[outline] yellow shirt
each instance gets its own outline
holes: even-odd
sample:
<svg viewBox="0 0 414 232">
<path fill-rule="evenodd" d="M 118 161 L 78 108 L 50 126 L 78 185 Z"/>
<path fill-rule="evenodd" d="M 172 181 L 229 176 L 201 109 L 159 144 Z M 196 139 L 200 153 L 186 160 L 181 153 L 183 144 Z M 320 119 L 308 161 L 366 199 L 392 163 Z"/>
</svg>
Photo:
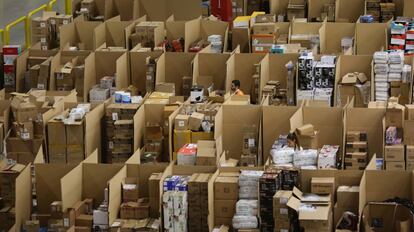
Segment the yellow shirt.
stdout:
<svg viewBox="0 0 414 232">
<path fill-rule="evenodd" d="M 245 94 L 241 91 L 243 90 L 237 89 L 234 94 L 239 96 L 243 96 Z"/>
</svg>

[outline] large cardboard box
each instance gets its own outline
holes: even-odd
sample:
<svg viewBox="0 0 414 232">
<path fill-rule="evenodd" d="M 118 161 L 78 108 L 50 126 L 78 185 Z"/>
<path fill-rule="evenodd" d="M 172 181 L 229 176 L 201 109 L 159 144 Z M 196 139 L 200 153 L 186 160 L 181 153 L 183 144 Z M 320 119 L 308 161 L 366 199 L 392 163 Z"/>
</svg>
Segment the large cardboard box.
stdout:
<svg viewBox="0 0 414 232">
<path fill-rule="evenodd" d="M 337 206 L 340 208 L 347 208 L 351 210 L 357 211 L 359 204 L 358 206 L 359 200 L 359 186 L 339 186 L 336 193 L 337 199 Z"/>
<path fill-rule="evenodd" d="M 219 215 L 220 217 L 224 217 L 229 218 L 235 215 L 237 199 L 223 200 L 214 199 L 214 211 L 215 215 Z"/>
<path fill-rule="evenodd" d="M 389 161 L 390 162 L 386 162 L 386 170 L 389 171 L 394 171 L 396 170 L 401 171 L 405 171 L 406 169 L 405 162 L 401 161 L 397 162 L 396 160 L 395 162 Z"/>
<path fill-rule="evenodd" d="M 390 146 L 385 146 L 385 161 L 388 162 L 388 161 L 393 162 L 404 162 L 405 160 L 405 149 L 404 145 L 394 145 Z"/>
<path fill-rule="evenodd" d="M 315 177 L 311 179 L 311 192 L 317 194 L 330 194 L 333 196 L 335 193 L 335 178 L 328 177 L 324 178 L 320 177 Z"/>
<path fill-rule="evenodd" d="M 215 195 L 214 195 L 216 200 L 237 200 L 238 198 L 239 191 L 238 178 L 236 177 L 224 177 L 218 176 L 220 177 L 217 177 L 214 183 L 214 191 Z"/>
</svg>

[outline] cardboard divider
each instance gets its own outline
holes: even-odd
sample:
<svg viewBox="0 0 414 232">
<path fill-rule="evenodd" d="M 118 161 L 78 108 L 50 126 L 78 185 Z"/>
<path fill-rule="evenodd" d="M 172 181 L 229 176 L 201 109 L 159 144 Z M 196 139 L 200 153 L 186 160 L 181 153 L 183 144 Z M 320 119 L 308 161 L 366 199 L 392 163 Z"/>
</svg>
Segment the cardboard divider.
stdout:
<svg viewBox="0 0 414 232">
<path fill-rule="evenodd" d="M 335 22 L 337 23 L 324 22 L 322 26 L 319 30 L 320 42 L 320 54 L 342 54 L 341 39 L 345 37 L 354 37 L 355 31 L 355 23 L 343 23 Z"/>
<path fill-rule="evenodd" d="M 63 211 L 66 211 L 68 207 L 70 207 L 78 201 L 80 201 L 86 198 L 90 198 L 94 199 L 94 206 L 95 208 L 101 204 L 104 199 L 104 190 L 108 185 L 108 181 L 116 174 L 121 170 L 123 166 L 114 164 L 101 164 L 81 163 L 73 169 L 62 178 L 61 177 L 62 205 Z"/>
<path fill-rule="evenodd" d="M 231 85 L 232 81 L 238 79 L 241 83 L 240 89 L 247 95 L 251 95 L 252 91 L 253 78 L 252 77 L 256 71 L 254 65 L 255 64 L 259 64 L 265 56 L 265 54 L 254 53 L 250 54 L 242 53 L 234 54 L 228 59 L 227 64 L 226 88 L 226 92 L 231 91 Z"/>
<path fill-rule="evenodd" d="M 261 107 L 254 105 L 222 105 L 221 110 L 223 112 L 217 114 L 216 117 L 221 116 L 222 118 L 221 133 L 217 127 L 214 132 L 219 131 L 215 134 L 215 138 L 222 137 L 223 150 L 228 152 L 227 158 L 231 158 L 239 160 L 241 156 L 242 152 L 243 144 L 243 136 L 244 132 L 248 127 L 252 127 L 256 126 L 257 138 L 259 137 L 259 129 L 261 118 Z M 259 147 L 262 144 L 258 144 Z M 259 153 L 258 156 L 262 156 Z"/>
<path fill-rule="evenodd" d="M 42 148 L 40 148 L 35 160 L 34 164 L 37 202 L 38 210 L 40 214 L 50 214 L 50 204 L 54 201 L 61 201 L 61 192 L 60 179 L 72 170 L 77 165 L 73 164 L 57 164 L 45 163 Z M 53 175 L 50 174 L 53 173 Z"/>
<path fill-rule="evenodd" d="M 190 21 L 185 22 L 185 52 L 188 52 L 191 44 L 201 39 L 207 41 L 208 36 L 213 35 L 221 35 L 223 44 L 223 51 L 227 51 L 228 43 L 227 45 L 229 27 L 227 22 L 207 20 L 203 19 L 201 17 Z"/>
<path fill-rule="evenodd" d="M 319 30 L 322 25 L 322 23 L 312 22 L 313 23 L 297 22 L 292 22 L 291 25 L 289 37 L 289 44 L 291 40 L 291 36 L 297 34 L 306 34 L 317 35 L 319 34 Z"/>
<path fill-rule="evenodd" d="M 174 83 L 176 92 L 175 95 L 180 96 L 182 95 L 183 76 L 188 76 L 193 77 L 192 71 L 193 67 L 192 63 L 196 53 L 179 53 L 167 52 L 163 53 L 157 61 L 156 72 L 156 84 L 164 82 L 169 83 Z"/>
<path fill-rule="evenodd" d="M 208 85 L 213 84 L 214 90 L 226 90 L 226 81 L 227 61 L 230 57 L 230 54 L 201 53 L 198 53 L 195 58 L 194 61 L 193 80 L 193 84 L 196 85 L 200 83 L 205 83 L 206 76 L 211 76 L 213 81 L 212 83 L 208 83 Z"/>
<path fill-rule="evenodd" d="M 190 20 L 199 17 L 202 13 L 202 4 L 201 0 L 165 0 L 137 0 L 137 6 L 133 8 L 135 12 L 134 14 L 135 18 L 147 15 L 149 21 L 165 21 L 169 17 L 174 14 L 176 20 Z"/>
<path fill-rule="evenodd" d="M 389 23 L 363 23 L 357 22 L 355 29 L 355 38 L 354 42 L 355 46 L 355 54 L 360 55 L 372 55 L 374 52 L 383 50 L 388 48 L 387 44 L 388 44 L 387 38 Z M 377 39 L 371 39 L 375 37 Z"/>
<path fill-rule="evenodd" d="M 125 88 L 127 88 L 130 84 L 130 68 L 129 64 L 130 64 L 129 60 L 129 56 L 128 53 L 125 53 L 119 57 L 116 61 L 116 73 L 115 86 L 120 89 Z"/>
<path fill-rule="evenodd" d="M 128 164 L 123 167 L 109 182 L 109 205 L 108 209 L 109 215 L 109 225 L 118 217 L 120 210 L 120 206 L 122 202 L 122 194 L 121 183 L 125 177 L 134 177 L 138 179 L 139 198 L 146 197 L 156 197 L 160 198 L 161 203 L 161 196 L 149 196 L 149 189 L 148 180 L 152 173 L 163 173 L 165 169 L 169 164 L 167 163 L 159 163 L 157 164 Z M 161 205 L 159 205 L 158 214 L 161 215 Z M 161 182 L 159 188 L 163 188 Z"/>
<path fill-rule="evenodd" d="M 406 17 L 414 17 L 414 2 L 409 0 L 404 0 L 403 3 L 403 16 Z"/>
<path fill-rule="evenodd" d="M 365 4 L 365 0 L 336 0 L 336 5 L 335 18 L 336 22 L 345 22 L 343 21 L 350 22 L 357 22 L 358 18 L 362 15 L 364 14 Z"/>
<path fill-rule="evenodd" d="M 308 9 L 307 15 L 309 20 L 311 19 L 320 18 L 324 7 L 324 4 L 335 4 L 335 0 L 308 0 L 308 5 L 307 3 Z M 322 18 L 321 20 L 323 20 Z"/>
<path fill-rule="evenodd" d="M 349 73 L 359 72 L 364 73 L 369 81 L 371 81 L 371 86 L 372 84 L 372 56 L 370 55 L 342 55 L 338 57 L 335 73 L 335 80 L 337 88 L 336 92 L 341 94 L 344 96 L 340 98 L 342 99 L 338 99 L 338 94 L 335 94 L 335 98 L 334 103 L 341 103 L 341 106 L 344 106 L 346 103 L 345 99 L 347 98 L 346 93 L 340 91 L 338 86 L 342 79 L 342 77 Z M 362 102 L 362 99 L 355 99 L 355 106 L 360 107 L 364 106 L 364 102 Z"/>
<path fill-rule="evenodd" d="M 146 59 L 147 57 L 151 57 L 152 59 L 156 59 L 162 55 L 162 51 L 146 52 L 139 52 L 134 48 L 129 52 L 130 68 L 131 83 L 134 87 L 138 88 L 138 93 L 139 91 L 143 97 L 146 93 Z"/>
<path fill-rule="evenodd" d="M 161 198 L 162 200 L 163 192 L 162 185 L 166 177 L 173 175 L 191 175 L 195 173 L 209 173 L 213 175 L 208 182 L 208 201 L 209 215 L 208 217 L 209 231 L 212 231 L 214 227 L 214 180 L 216 179 L 218 172 L 217 167 L 213 166 L 192 166 L 174 165 L 172 162 L 165 170 L 161 178 L 160 187 Z"/>
<path fill-rule="evenodd" d="M 95 67 L 86 67 L 86 65 L 93 65 L 85 62 L 85 77 L 87 74 L 86 68 L 92 68 L 89 73 L 93 76 L 91 78 L 95 80 L 95 83 L 99 83 L 100 79 L 105 76 L 113 76 L 117 71 L 117 60 L 126 53 L 122 51 L 97 51 L 94 53 L 95 63 Z M 122 75 L 116 77 L 116 83 L 128 83 L 128 80 L 124 80 L 121 78 L 128 78 L 128 75 Z M 123 64 L 125 69 L 125 62 L 119 62 Z M 120 89 L 120 87 L 116 86 L 117 89 Z M 118 67 L 122 69 L 122 66 Z"/>
<path fill-rule="evenodd" d="M 99 34 L 92 33 L 96 28 L 102 24 L 101 22 L 91 21 L 76 21 L 78 22 L 73 22 L 66 25 L 61 26 L 60 31 L 60 48 L 63 49 L 67 47 L 67 46 L 71 46 L 75 45 L 77 47 L 80 42 L 84 46 L 84 50 L 90 51 L 94 51 L 96 49 L 94 40 L 96 41 Z"/>
<path fill-rule="evenodd" d="M 346 124 L 345 131 L 366 131 L 368 139 L 368 159 L 370 160 L 375 153 L 379 158 L 383 157 L 384 147 L 384 131 L 383 124 L 385 113 L 385 109 L 361 108 L 347 108 L 345 112 Z"/>
<path fill-rule="evenodd" d="M 295 106 L 286 107 L 266 106 L 262 106 L 262 129 L 263 145 L 262 143 L 263 149 L 263 160 L 265 161 L 269 158 L 270 154 L 270 150 L 275 140 L 281 135 L 287 135 L 290 131 L 290 127 L 289 123 L 286 123 L 293 115 L 300 108 Z M 277 118 L 277 120 L 274 119 Z"/>
<path fill-rule="evenodd" d="M 127 43 L 129 38 L 125 38 L 125 32 L 124 30 L 130 25 L 134 23 L 130 21 L 108 21 L 98 26 L 100 27 L 95 28 L 94 32 L 95 38 L 95 48 L 99 47 L 104 43 L 106 43 L 106 47 L 120 47 L 127 48 Z M 97 37 L 102 36 L 102 34 L 104 38 L 103 40 Z"/>
<path fill-rule="evenodd" d="M 133 34 L 135 31 L 135 26 L 140 22 L 144 22 L 148 19 L 147 18 L 145 15 L 135 20 L 134 21 L 124 28 L 124 35 L 126 48 L 129 50 L 130 50 L 134 47 L 132 47 L 129 39 L 131 34 Z M 135 2 L 134 5 L 135 7 Z"/>
<path fill-rule="evenodd" d="M 259 99 L 262 99 L 262 91 L 267 82 L 272 80 L 275 81 L 279 81 L 282 89 L 287 87 L 287 68 L 284 66 L 291 60 L 295 67 L 300 54 L 267 54 L 264 58 L 260 63 L 261 67 L 260 68 L 261 73 L 260 74 L 260 82 L 259 95 Z"/>
<path fill-rule="evenodd" d="M 181 38 L 185 38 L 185 26 L 186 22 L 184 21 L 167 21 L 165 22 L 166 36 L 167 40 L 169 40 L 169 41 Z"/>
<path fill-rule="evenodd" d="M 372 170 L 366 170 L 362 178 L 360 183 L 359 202 L 359 216 L 362 212 L 367 203 L 372 202 L 380 202 L 398 197 L 404 199 L 412 200 L 414 197 L 412 190 L 413 186 L 413 173 L 408 171 L 394 171 Z"/>
<path fill-rule="evenodd" d="M 285 16 L 287 12 L 286 10 L 288 6 L 289 2 L 289 0 L 271 0 L 269 1 L 270 9 L 270 13 L 273 14 L 277 15 L 281 14 L 285 14 Z"/>
<path fill-rule="evenodd" d="M 15 203 L 14 208 L 15 206 L 15 231 L 20 232 L 22 227 L 26 220 L 30 219 L 32 207 L 32 190 L 31 167 L 31 163 L 29 163 L 18 176 L 15 181 Z"/>
<path fill-rule="evenodd" d="M 91 154 L 97 150 L 99 159 L 99 161 L 102 153 L 101 138 L 102 130 L 101 125 L 101 121 L 103 118 L 105 113 L 104 110 L 104 106 L 105 105 L 101 104 L 91 110 L 85 117 L 85 125 L 84 130 L 85 136 L 84 134 L 85 144 L 85 157 L 87 157 Z"/>
<path fill-rule="evenodd" d="M 24 92 L 25 90 L 24 75 L 27 70 L 28 64 L 28 58 L 31 57 L 42 57 L 46 58 L 54 56 L 59 52 L 56 50 L 46 50 L 30 49 L 26 49 L 24 52 L 19 55 L 16 59 L 15 74 L 16 72 L 16 91 L 19 92 Z"/>
<path fill-rule="evenodd" d="M 81 162 L 84 163 L 99 163 L 99 160 L 98 151 L 96 148 L 92 153 L 87 155 L 87 157 Z"/>
<path fill-rule="evenodd" d="M 114 1 L 113 4 L 115 5 L 113 5 L 115 13 L 115 15 L 119 15 L 122 22 L 123 21 L 129 21 L 133 19 L 134 4 L 134 0 L 125 0 L 121 1 Z"/>
<path fill-rule="evenodd" d="M 180 105 L 168 118 L 168 122 L 169 136 L 168 138 L 169 142 L 169 158 L 170 162 L 174 161 L 175 162 L 173 155 L 174 150 L 173 145 L 174 147 L 174 128 L 175 118 L 179 113 L 183 106 L 184 105 Z"/>
<path fill-rule="evenodd" d="M 134 124 L 134 151 L 139 151 L 140 149 L 143 145 L 143 137 L 145 130 L 145 105 L 143 106 L 141 106 L 135 114 L 133 118 Z"/>
<path fill-rule="evenodd" d="M 86 60 L 90 53 L 89 51 L 60 51 L 57 55 L 53 57 L 50 64 L 49 85 L 49 89 L 53 91 L 56 90 L 56 79 L 55 72 L 59 71 L 60 67 L 68 62 L 71 62 L 73 59 L 77 59 L 77 65 L 80 65 L 85 64 L 85 70 L 86 68 Z M 84 71 L 83 84 L 84 91 L 83 93 L 79 93 L 79 95 L 85 102 L 87 99 L 87 94 L 89 91 L 86 93 L 85 92 L 91 77 L 85 72 Z"/>
</svg>

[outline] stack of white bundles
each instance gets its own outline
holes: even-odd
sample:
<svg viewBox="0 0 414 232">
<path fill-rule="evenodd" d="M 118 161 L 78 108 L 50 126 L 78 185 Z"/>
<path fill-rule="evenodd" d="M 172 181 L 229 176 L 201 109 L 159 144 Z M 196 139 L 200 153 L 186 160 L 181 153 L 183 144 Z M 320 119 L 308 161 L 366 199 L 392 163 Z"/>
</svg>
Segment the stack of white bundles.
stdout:
<svg viewBox="0 0 414 232">
<path fill-rule="evenodd" d="M 403 64 L 404 62 L 404 51 L 400 50 L 394 50 L 396 51 L 391 51 L 388 56 L 389 56 L 389 63 L 392 64 Z"/>
<path fill-rule="evenodd" d="M 390 65 L 386 64 L 378 63 L 380 64 L 375 64 L 374 66 L 374 70 L 375 74 L 387 74 L 389 71 L 389 66 Z"/>
<path fill-rule="evenodd" d="M 321 169 L 335 169 L 337 166 L 337 155 L 339 150 L 339 146 L 324 145 L 320 151 L 318 158 L 318 168 Z"/>
<path fill-rule="evenodd" d="M 317 162 L 317 154 L 318 154 L 317 150 L 311 149 L 306 150 L 296 151 L 294 155 L 294 166 L 299 168 L 303 166 L 316 166 Z"/>
<path fill-rule="evenodd" d="M 249 200 L 241 199 L 243 200 L 239 200 L 236 204 L 236 215 L 249 216 L 257 216 L 258 212 L 258 200 Z"/>
<path fill-rule="evenodd" d="M 402 78 L 402 82 L 405 83 L 410 82 L 411 78 L 411 72 L 412 66 L 410 65 L 404 65 L 403 67 Z"/>
<path fill-rule="evenodd" d="M 401 81 L 402 77 L 402 72 L 398 72 L 392 73 L 391 71 L 388 75 L 388 80 L 389 82 L 394 81 Z"/>
<path fill-rule="evenodd" d="M 389 66 L 389 72 L 392 73 L 396 73 L 400 74 L 402 73 L 404 64 L 400 63 L 398 64 L 394 64 L 390 63 Z"/>
<path fill-rule="evenodd" d="M 295 152 L 293 148 L 287 147 L 283 147 L 281 148 L 271 149 L 270 154 L 272 157 L 273 161 L 276 165 L 291 164 L 293 163 L 293 157 Z"/>
<path fill-rule="evenodd" d="M 258 227 L 258 218 L 255 216 L 247 216 L 237 215 L 233 217 L 232 224 L 234 229 L 253 229 Z"/>
<path fill-rule="evenodd" d="M 378 51 L 379 52 L 375 52 L 373 57 L 374 59 L 374 63 L 378 64 L 380 63 L 387 64 L 389 59 L 389 55 L 388 52 Z"/>
<path fill-rule="evenodd" d="M 263 171 L 243 170 L 242 170 L 240 175 L 239 178 L 239 198 L 242 199 L 257 199 L 258 197 L 258 185 L 260 177 L 262 176 L 264 172 Z"/>
<path fill-rule="evenodd" d="M 388 52 L 375 52 L 374 55 L 374 71 L 375 75 L 374 79 L 375 89 L 375 99 L 373 100 L 382 101 L 387 101 L 389 97 L 389 86 L 388 82 L 389 66 L 389 56 Z"/>
</svg>

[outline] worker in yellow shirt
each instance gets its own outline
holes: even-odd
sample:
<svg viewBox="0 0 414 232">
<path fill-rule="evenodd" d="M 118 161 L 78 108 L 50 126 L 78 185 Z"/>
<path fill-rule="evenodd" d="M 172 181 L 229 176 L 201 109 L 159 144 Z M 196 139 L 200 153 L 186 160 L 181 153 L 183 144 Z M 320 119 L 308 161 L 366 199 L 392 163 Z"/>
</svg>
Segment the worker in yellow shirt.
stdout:
<svg viewBox="0 0 414 232">
<path fill-rule="evenodd" d="M 242 96 L 244 95 L 243 91 L 240 89 L 240 85 L 241 85 L 239 80 L 233 80 L 232 83 L 231 88 L 232 94 Z"/>
</svg>

